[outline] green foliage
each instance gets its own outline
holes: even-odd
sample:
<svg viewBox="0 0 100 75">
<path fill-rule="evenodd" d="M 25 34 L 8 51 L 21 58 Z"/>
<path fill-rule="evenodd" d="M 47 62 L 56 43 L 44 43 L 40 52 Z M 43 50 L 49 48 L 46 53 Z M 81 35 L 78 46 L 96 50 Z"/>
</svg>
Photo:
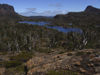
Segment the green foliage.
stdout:
<svg viewBox="0 0 100 75">
<path fill-rule="evenodd" d="M 32 52 L 24 51 L 18 54 L 19 55 L 12 56 L 11 55 L 10 60 L 14 60 L 22 62 L 25 62 L 31 58 L 32 58 L 33 54 Z"/>
<path fill-rule="evenodd" d="M 17 65 L 19 66 L 7 68 L 5 74 L 6 75 L 15 75 L 16 74 L 21 75 L 25 75 L 24 65 Z"/>
<path fill-rule="evenodd" d="M 18 61 L 5 61 L 4 63 L 3 61 L 3 66 L 7 68 L 10 68 L 18 66 L 22 64 L 22 62 Z"/>
<path fill-rule="evenodd" d="M 15 55 L 8 57 L 11 59 L 8 61 L 1 61 L 0 63 L 0 67 L 13 68 L 17 67 L 16 68 L 18 67 L 16 66 L 22 67 L 24 66 L 20 66 L 27 61 L 31 58 L 32 58 L 33 54 L 34 56 L 33 52 L 24 51 L 22 52 L 21 52 Z"/>
<path fill-rule="evenodd" d="M 90 48 L 99 49 L 100 47 L 100 17 L 99 19 L 100 15 L 100 14 L 94 13 L 79 12 L 69 12 L 68 14 L 64 15 L 59 15 L 55 16 L 55 18 L 53 22 L 54 26 L 55 25 L 61 26 L 66 28 L 67 27 L 74 27 L 81 28 L 83 30 L 83 34 L 87 41 L 87 44 L 81 48 L 80 49 L 86 48 Z M 69 44 L 68 42 L 68 49 L 72 49 L 75 48 L 72 40 Z M 76 46 L 78 44 L 79 46 L 79 42 L 83 40 L 78 39 L 80 40 L 76 39 Z M 77 35 L 77 37 L 81 38 L 79 36 L 81 35 Z M 71 22 L 72 25 L 71 26 L 69 25 Z M 72 35 L 71 36 L 72 38 Z"/>
<path fill-rule="evenodd" d="M 83 33 L 82 34 L 73 32 L 70 32 L 66 34 L 53 29 L 49 29 L 44 27 L 38 26 L 36 26 L 24 24 L 15 23 L 14 21 L 13 25 L 9 23 L 6 23 L 6 22 L 7 21 L 2 21 L 6 24 L 1 24 L 0 27 L 0 51 L 15 51 L 19 52 L 24 50 L 27 51 L 37 51 L 49 53 L 52 48 L 62 48 L 66 50 L 74 50 L 88 48 L 99 48 L 100 46 L 100 44 L 98 40 L 99 40 L 100 36 L 98 33 L 99 33 L 99 28 L 97 28 L 94 26 L 93 25 L 89 26 L 83 25 L 85 26 L 78 26 L 83 29 Z M 85 43 L 87 40 L 87 42 L 86 46 L 83 42 L 85 39 Z"/>
<path fill-rule="evenodd" d="M 66 70 L 63 70 L 57 71 L 52 70 L 50 71 L 45 75 L 78 75 L 78 73 Z"/>
<path fill-rule="evenodd" d="M 65 53 L 65 51 L 60 51 L 59 54 L 61 54 Z"/>
<path fill-rule="evenodd" d="M 64 45 L 65 48 L 69 50 L 72 50 L 83 49 L 85 45 L 84 46 L 83 40 L 85 39 L 83 34 L 78 33 L 74 32 L 69 32 L 67 35 L 67 39 Z"/>
<path fill-rule="evenodd" d="M 71 53 L 66 54 L 69 56 L 70 56 L 74 55 Z"/>
<path fill-rule="evenodd" d="M 37 48 L 36 52 L 37 51 L 38 52 L 45 53 L 49 53 L 51 50 L 47 48 Z"/>
<path fill-rule="evenodd" d="M 31 51 L 39 49 L 43 47 L 48 48 L 48 47 L 51 48 L 55 48 L 61 46 L 61 41 L 63 41 L 66 37 L 64 34 L 52 29 L 48 29 L 44 27 L 36 26 L 29 25 L 25 24 L 17 24 L 13 26 L 11 25 L 4 25 L 0 26 L 0 50 L 5 51 L 3 50 L 10 51 L 23 51 L 21 50 Z M 61 35 L 63 36 L 60 36 Z"/>
<path fill-rule="evenodd" d="M 83 52 L 78 52 L 77 51 L 76 56 L 81 56 L 87 53 Z"/>
<path fill-rule="evenodd" d="M 18 66 L 14 69 L 19 72 L 24 72 L 24 65 L 19 65 L 21 66 Z"/>
</svg>

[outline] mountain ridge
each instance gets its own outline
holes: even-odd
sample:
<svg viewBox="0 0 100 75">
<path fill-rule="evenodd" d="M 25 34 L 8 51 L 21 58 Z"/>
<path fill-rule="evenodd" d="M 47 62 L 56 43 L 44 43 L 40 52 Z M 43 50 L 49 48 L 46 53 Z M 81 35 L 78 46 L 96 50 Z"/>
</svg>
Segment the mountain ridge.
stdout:
<svg viewBox="0 0 100 75">
<path fill-rule="evenodd" d="M 92 6 L 87 6 L 87 8 L 83 11 L 85 12 L 96 13 L 100 13 L 100 9 Z"/>
<path fill-rule="evenodd" d="M 58 15 L 57 14 L 54 18 L 56 22 L 63 23 L 73 23 L 75 26 L 75 24 L 78 25 L 99 25 L 100 23 L 100 9 L 96 8 L 92 6 L 88 6 L 84 11 L 80 12 L 69 12 L 68 14 L 62 15 L 64 14 Z"/>
</svg>

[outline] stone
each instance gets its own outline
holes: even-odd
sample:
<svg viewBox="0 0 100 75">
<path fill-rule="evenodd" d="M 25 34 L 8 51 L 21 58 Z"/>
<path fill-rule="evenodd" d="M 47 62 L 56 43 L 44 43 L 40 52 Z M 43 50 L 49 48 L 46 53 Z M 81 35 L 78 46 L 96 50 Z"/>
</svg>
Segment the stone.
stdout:
<svg viewBox="0 0 100 75">
<path fill-rule="evenodd" d="M 80 66 L 82 64 L 80 63 L 82 62 L 78 61 L 74 63 L 76 64 L 74 65 Z"/>
<path fill-rule="evenodd" d="M 95 69 L 96 73 L 100 73 L 100 67 L 95 67 Z"/>
<path fill-rule="evenodd" d="M 5 68 L 0 68 L 0 75 L 4 75 L 5 72 Z"/>
<path fill-rule="evenodd" d="M 84 70 L 86 69 L 80 68 L 80 70 L 82 73 L 86 73 L 88 71 Z"/>
</svg>

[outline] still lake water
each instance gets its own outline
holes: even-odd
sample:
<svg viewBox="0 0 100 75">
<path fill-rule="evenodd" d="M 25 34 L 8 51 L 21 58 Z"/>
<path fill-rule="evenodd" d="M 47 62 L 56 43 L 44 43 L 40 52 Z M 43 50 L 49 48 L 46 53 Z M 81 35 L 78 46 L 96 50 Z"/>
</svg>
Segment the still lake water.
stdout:
<svg viewBox="0 0 100 75">
<path fill-rule="evenodd" d="M 45 25 L 50 23 L 46 22 L 42 22 L 44 21 L 40 22 L 36 22 L 26 21 L 21 21 L 18 23 L 23 23 L 35 25 L 42 26 L 47 27 L 45 28 L 55 29 L 61 32 L 67 33 L 68 32 L 77 32 L 82 33 L 82 30 L 79 28 L 66 28 L 59 26 L 49 26 Z"/>
</svg>

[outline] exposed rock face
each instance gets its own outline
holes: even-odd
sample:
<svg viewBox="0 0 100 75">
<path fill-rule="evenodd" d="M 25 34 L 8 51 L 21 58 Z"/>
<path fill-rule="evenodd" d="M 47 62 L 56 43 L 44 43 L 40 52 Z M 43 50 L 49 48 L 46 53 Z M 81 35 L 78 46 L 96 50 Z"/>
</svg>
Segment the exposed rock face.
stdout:
<svg viewBox="0 0 100 75">
<path fill-rule="evenodd" d="M 29 70 L 28 73 L 28 75 L 46 75 L 45 73 L 49 71 L 50 70 L 71 70 L 73 73 L 74 71 L 80 73 L 79 75 L 91 75 L 100 74 L 100 57 L 98 56 L 100 52 L 98 51 L 100 50 L 95 50 L 89 49 L 91 50 L 87 49 L 89 50 L 84 50 L 76 52 L 69 52 L 68 54 L 68 52 L 61 54 L 57 54 L 51 55 L 53 54 L 47 55 L 43 54 L 39 56 L 39 55 L 35 57 L 34 57 L 31 59 L 26 63 Z M 67 55 L 70 53 L 72 53 L 72 55 L 70 56 Z M 81 55 L 78 53 L 82 53 Z"/>
<path fill-rule="evenodd" d="M 14 7 L 7 4 L 0 4 L 0 25 L 4 25 L 6 22 L 6 24 L 10 24 L 14 25 L 15 22 L 20 20 L 24 18 L 23 17 L 15 12 L 14 8 L 12 8 Z"/>
<path fill-rule="evenodd" d="M 88 6 L 85 10 L 85 12 L 92 13 L 100 13 L 100 9 L 96 8 L 92 6 Z"/>
<path fill-rule="evenodd" d="M 6 16 L 7 15 L 17 15 L 15 12 L 14 8 L 12 8 L 14 7 L 6 4 L 0 4 L 0 15 Z"/>
</svg>

